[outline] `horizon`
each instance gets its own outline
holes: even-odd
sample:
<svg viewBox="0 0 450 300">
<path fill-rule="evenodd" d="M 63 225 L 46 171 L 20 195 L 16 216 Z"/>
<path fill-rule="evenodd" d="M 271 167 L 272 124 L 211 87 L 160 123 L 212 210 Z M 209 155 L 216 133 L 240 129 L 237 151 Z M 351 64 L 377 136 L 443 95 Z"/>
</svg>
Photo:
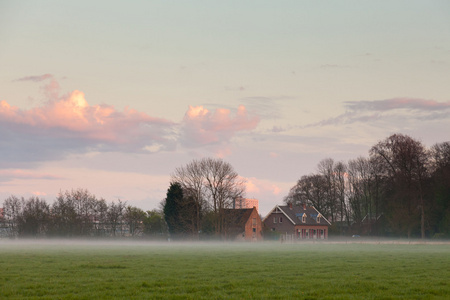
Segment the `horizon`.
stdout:
<svg viewBox="0 0 450 300">
<path fill-rule="evenodd" d="M 32 1 L 5 1 L 0 4 L 0 67 L 0 197 L 2 201 L 11 195 L 22 197 L 37 196 L 51 203 L 60 191 L 86 189 L 95 196 L 111 202 L 119 199 L 144 210 L 156 209 L 165 196 L 175 169 L 202 157 L 221 158 L 230 163 L 238 174 L 247 180 L 245 197 L 259 200 L 259 213 L 264 216 L 285 197 L 301 176 L 316 172 L 318 163 L 327 158 L 346 162 L 361 156 L 367 157 L 370 147 L 394 133 L 406 134 L 428 146 L 450 140 L 450 98 L 447 79 L 450 72 L 450 3 L 443 1 L 415 1 L 388 3 L 310 3 L 261 1 L 256 4 L 236 1 L 224 3 L 136 3 Z"/>
</svg>

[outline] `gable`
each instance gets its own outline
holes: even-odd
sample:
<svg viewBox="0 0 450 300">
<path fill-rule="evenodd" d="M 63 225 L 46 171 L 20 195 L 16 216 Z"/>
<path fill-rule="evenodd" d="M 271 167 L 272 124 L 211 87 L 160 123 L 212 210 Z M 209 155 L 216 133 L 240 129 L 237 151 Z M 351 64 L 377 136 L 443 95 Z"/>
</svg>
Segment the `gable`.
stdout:
<svg viewBox="0 0 450 300">
<path fill-rule="evenodd" d="M 280 206 L 276 205 L 267 215 L 262 221 L 263 222 L 265 222 L 269 216 L 270 217 L 273 214 L 280 214 L 284 216 L 294 225 L 296 225 L 296 224 L 291 217 L 287 214 L 286 213 Z"/>
<path fill-rule="evenodd" d="M 282 213 L 290 220 L 292 224 L 297 225 L 323 225 L 328 226 L 332 224 L 314 207 L 312 206 L 291 206 L 287 205 L 285 206 L 281 206 L 277 205 L 269 214 L 264 220 L 273 213 Z"/>
</svg>

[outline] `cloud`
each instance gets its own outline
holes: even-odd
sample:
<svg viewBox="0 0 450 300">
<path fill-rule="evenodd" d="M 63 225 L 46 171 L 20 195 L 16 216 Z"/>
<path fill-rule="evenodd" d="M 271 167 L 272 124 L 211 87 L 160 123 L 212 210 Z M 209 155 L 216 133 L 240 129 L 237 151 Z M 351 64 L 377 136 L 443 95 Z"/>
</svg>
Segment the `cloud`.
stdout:
<svg viewBox="0 0 450 300">
<path fill-rule="evenodd" d="M 257 115 L 266 120 L 271 119 L 278 119 L 282 118 L 281 108 L 280 101 L 291 100 L 292 98 L 284 96 L 278 97 L 246 97 L 239 100 L 251 111 L 256 113 Z"/>
<path fill-rule="evenodd" d="M 0 117 L 2 125 L 14 130 L 18 130 L 39 135 L 39 131 L 42 130 L 42 136 L 51 131 L 56 137 L 69 137 L 80 139 L 89 140 L 94 143 L 124 144 L 137 142 L 137 139 L 146 138 L 150 138 L 154 140 L 160 140 L 164 139 L 161 135 L 166 128 L 171 126 L 172 122 L 163 119 L 150 117 L 150 116 L 127 107 L 121 112 L 116 110 L 113 106 L 105 105 L 89 105 L 83 92 L 76 90 L 57 101 L 50 101 L 40 107 L 33 108 L 28 110 L 22 110 L 9 104 L 5 101 L 0 101 Z"/>
<path fill-rule="evenodd" d="M 7 167 L 19 166 L 17 163 L 26 163 L 50 160 L 57 160 L 71 153 L 83 153 L 94 151 L 154 152 L 175 147 L 174 134 L 175 123 L 161 118 L 156 118 L 127 107 L 122 112 L 109 105 L 89 105 L 83 92 L 75 90 L 65 96 L 59 96 L 59 85 L 52 75 L 46 74 L 41 76 L 31 76 L 20 78 L 19 81 L 46 82 L 42 89 L 48 101 L 40 106 L 29 109 L 20 109 L 10 104 L 6 100 L 0 101 L 0 167 Z"/>
<path fill-rule="evenodd" d="M 218 108 L 213 111 L 210 111 L 202 106 L 190 106 L 184 117 L 181 127 L 181 136 L 180 140 L 183 145 L 190 147 L 194 147 L 217 144 L 227 144 L 234 135 L 241 131 L 248 131 L 256 128 L 259 122 L 259 117 L 249 114 L 246 109 L 242 104 L 233 115 L 230 109 Z"/>
<path fill-rule="evenodd" d="M 246 90 L 247 88 L 248 87 L 242 85 L 240 86 L 232 86 L 234 87 L 229 86 L 225 86 L 225 90 L 228 91 L 237 91 L 241 92 Z"/>
<path fill-rule="evenodd" d="M 450 101 L 446 102 L 438 102 L 433 100 L 429 100 L 413 98 L 395 98 L 391 99 L 384 100 L 364 101 L 350 101 L 344 102 L 347 109 L 349 109 L 352 111 L 386 111 L 402 109 L 418 111 L 438 111 L 443 110 L 450 109 Z"/>
<path fill-rule="evenodd" d="M 46 97 L 50 100 L 57 100 L 59 95 L 60 90 L 60 86 L 58 82 L 54 77 L 52 74 L 45 74 L 41 75 L 33 76 L 28 76 L 20 78 L 14 80 L 12 81 L 19 82 L 42 82 L 47 81 L 47 83 L 40 87 Z"/>
<path fill-rule="evenodd" d="M 277 133 L 286 131 L 287 130 L 282 127 L 278 126 L 276 126 L 274 125 L 270 131 L 274 133 Z"/>
<path fill-rule="evenodd" d="M 303 126 L 307 127 L 326 126 L 333 125 L 359 123 L 370 123 L 385 119 L 392 119 L 393 121 L 405 118 L 420 120 L 431 120 L 446 119 L 450 118 L 450 101 L 444 102 L 415 98 L 391 98 L 393 99 L 366 101 L 350 101 L 344 102 L 346 112 L 337 116 L 323 120 L 319 122 Z"/>
<path fill-rule="evenodd" d="M 64 179 L 63 177 L 52 175 L 53 174 L 35 172 L 26 170 L 16 169 L 2 169 L 4 170 L 0 170 L 0 181 L 9 181 L 13 179 L 35 180 L 39 179 L 48 180 L 55 180 Z"/>
<path fill-rule="evenodd" d="M 40 82 L 54 77 L 50 74 L 42 74 L 44 75 L 32 76 L 28 76 L 20 78 L 19 78 L 13 81 L 23 81 Z"/>
<path fill-rule="evenodd" d="M 270 181 L 261 179 L 258 179 L 254 177 L 249 177 L 251 178 L 245 178 L 246 182 L 245 184 L 246 188 L 246 194 L 251 197 L 263 195 L 261 194 L 269 194 L 274 196 L 278 196 L 281 192 L 281 188 L 277 185 Z"/>
<path fill-rule="evenodd" d="M 271 158 L 276 158 L 280 155 L 278 153 L 274 152 L 270 152 L 269 155 Z"/>
<path fill-rule="evenodd" d="M 120 111 L 113 106 L 105 104 L 90 106 L 83 91 L 76 90 L 60 96 L 59 85 L 52 74 L 45 74 L 40 76 L 29 76 L 20 78 L 15 81 L 29 81 L 42 83 L 41 90 L 47 99 L 41 105 L 27 109 L 20 109 L 4 100 L 0 102 L 0 168 L 22 168 L 39 162 L 62 159 L 68 155 L 73 154 L 97 152 L 152 153 L 174 150 L 177 146 L 193 148 L 204 147 L 212 151 L 219 157 L 225 157 L 231 153 L 230 141 L 236 134 L 254 129 L 259 124 L 259 119 L 256 115 L 250 114 L 244 106 L 240 106 L 235 110 L 224 108 L 216 108 L 211 111 L 202 106 L 190 106 L 181 123 L 151 116 L 128 107 Z"/>
</svg>

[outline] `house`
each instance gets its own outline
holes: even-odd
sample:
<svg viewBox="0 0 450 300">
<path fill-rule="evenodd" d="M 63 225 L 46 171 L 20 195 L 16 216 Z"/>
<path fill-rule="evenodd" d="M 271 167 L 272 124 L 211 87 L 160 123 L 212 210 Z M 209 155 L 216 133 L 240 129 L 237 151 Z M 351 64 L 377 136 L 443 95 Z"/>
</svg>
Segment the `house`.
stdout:
<svg viewBox="0 0 450 300">
<path fill-rule="evenodd" d="M 264 226 L 269 230 L 273 232 L 289 236 L 295 239 L 328 239 L 328 228 L 331 224 L 315 207 L 304 204 L 300 205 L 294 205 L 290 204 L 284 206 L 276 205 L 263 220 Z"/>
<path fill-rule="evenodd" d="M 225 227 L 225 234 L 228 239 L 238 240 L 253 241 L 257 241 L 262 240 L 262 221 L 255 206 L 254 208 L 240 209 L 225 209 L 224 213 L 225 221 L 224 225 Z"/>
</svg>

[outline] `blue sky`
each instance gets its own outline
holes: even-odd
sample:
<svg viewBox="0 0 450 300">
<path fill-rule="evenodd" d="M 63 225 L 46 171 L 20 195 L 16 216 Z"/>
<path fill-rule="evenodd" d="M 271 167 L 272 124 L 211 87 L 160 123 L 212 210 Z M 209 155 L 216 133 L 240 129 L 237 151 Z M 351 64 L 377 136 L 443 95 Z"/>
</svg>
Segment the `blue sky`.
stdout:
<svg viewBox="0 0 450 300">
<path fill-rule="evenodd" d="M 51 202 L 60 190 L 84 188 L 110 201 L 121 199 L 145 209 L 155 208 L 164 197 L 171 173 L 177 167 L 204 156 L 221 157 L 231 163 L 239 174 L 248 179 L 247 196 L 260 199 L 260 209 L 263 214 L 279 203 L 300 176 L 313 172 L 320 160 L 328 157 L 346 161 L 361 155 L 367 156 L 369 148 L 392 133 L 408 134 L 428 145 L 449 140 L 450 110 L 450 3 L 446 1 L 189 1 L 14 1 L 0 1 L 0 156 L 0 195 L 2 199 L 12 194 L 22 196 L 39 195 Z"/>
</svg>

